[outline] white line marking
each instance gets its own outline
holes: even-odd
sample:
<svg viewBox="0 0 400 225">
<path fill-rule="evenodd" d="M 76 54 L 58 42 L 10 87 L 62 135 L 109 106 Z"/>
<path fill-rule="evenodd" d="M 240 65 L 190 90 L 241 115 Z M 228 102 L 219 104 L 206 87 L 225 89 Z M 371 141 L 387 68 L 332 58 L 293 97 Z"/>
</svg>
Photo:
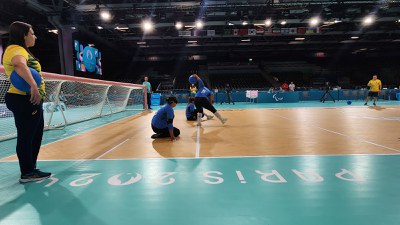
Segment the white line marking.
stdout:
<svg viewBox="0 0 400 225">
<path fill-rule="evenodd" d="M 130 139 L 126 139 L 126 140 L 120 143 L 104 153 L 96 158 L 94 159 L 97 160 L 102 157 L 104 156 L 115 149 L 123 144 Z"/>
<path fill-rule="evenodd" d="M 196 146 L 196 150 L 195 157 L 198 158 L 200 157 L 200 130 L 201 126 L 197 126 L 197 135 Z"/>
<path fill-rule="evenodd" d="M 86 133 L 87 133 L 96 129 L 104 127 L 114 123 L 117 123 L 134 116 L 143 116 L 144 114 L 144 112 L 136 114 L 135 114 L 125 117 L 116 120 L 108 123 L 106 123 L 102 125 L 91 128 L 90 128 L 87 130 L 77 132 L 77 133 L 70 136 L 65 137 L 60 139 L 58 139 L 55 141 L 44 144 L 41 145 L 41 147 L 49 145 L 54 143 L 57 142 L 73 137 Z M 86 121 L 81 121 L 83 122 L 79 122 L 77 123 L 88 122 Z M 100 117 L 96 118 L 94 119 L 100 119 Z M 50 132 L 52 131 L 50 130 L 45 130 Z M 11 156 L 15 155 L 17 154 L 14 154 Z"/>
<path fill-rule="evenodd" d="M 331 130 L 327 129 L 314 125 L 311 124 L 311 126 L 312 126 L 325 131 L 339 135 L 349 138 L 358 140 L 362 142 L 363 142 L 377 146 L 387 149 L 395 151 L 400 153 L 400 150 L 398 149 L 393 148 L 382 145 L 368 141 L 365 140 L 361 138 L 355 137 L 354 137 L 341 133 Z M 278 115 L 273 115 L 275 116 L 283 118 L 289 120 L 293 121 L 293 120 L 287 117 L 282 116 Z"/>
</svg>

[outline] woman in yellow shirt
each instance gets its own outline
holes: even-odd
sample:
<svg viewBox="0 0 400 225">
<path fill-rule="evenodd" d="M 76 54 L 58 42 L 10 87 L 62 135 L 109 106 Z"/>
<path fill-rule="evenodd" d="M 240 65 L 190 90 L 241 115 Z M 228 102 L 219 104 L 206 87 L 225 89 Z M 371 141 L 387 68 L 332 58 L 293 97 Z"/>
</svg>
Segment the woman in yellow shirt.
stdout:
<svg viewBox="0 0 400 225">
<path fill-rule="evenodd" d="M 8 109 L 13 112 L 15 123 L 17 130 L 17 143 L 16 150 L 19 161 L 21 174 L 20 181 L 22 183 L 46 179 L 51 176 L 51 173 L 43 172 L 36 168 L 37 159 L 41 145 L 42 138 L 43 134 L 44 124 L 43 110 L 42 106 L 45 95 L 45 87 L 43 75 L 41 84 L 37 85 L 31 73 L 29 67 L 41 73 L 41 67 L 38 61 L 27 48 L 35 46 L 36 37 L 31 25 L 23 22 L 16 21 L 10 25 L 9 34 L 9 40 L 8 45 L 4 52 L 3 59 L 3 64 L 6 73 L 9 79 L 11 74 L 14 71 L 26 81 L 31 86 L 28 92 L 17 89 L 12 83 L 5 96 L 5 101 Z"/>
</svg>

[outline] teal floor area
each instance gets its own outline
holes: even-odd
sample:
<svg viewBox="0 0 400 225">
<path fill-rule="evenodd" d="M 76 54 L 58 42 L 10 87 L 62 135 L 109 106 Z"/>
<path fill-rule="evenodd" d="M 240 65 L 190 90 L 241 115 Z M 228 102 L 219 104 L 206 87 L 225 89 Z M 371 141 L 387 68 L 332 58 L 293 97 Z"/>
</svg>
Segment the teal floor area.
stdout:
<svg viewBox="0 0 400 225">
<path fill-rule="evenodd" d="M 39 183 L 18 184 L 19 170 L 18 162 L 0 162 L 0 225 L 55 225 L 79 224 L 86 225 L 126 225 L 130 224 L 147 225 L 331 225 L 400 225 L 400 154 L 397 155 L 369 155 L 262 157 L 151 159 L 65 161 L 39 161 L 38 168 L 54 173 L 52 178 Z M 117 114 L 70 125 L 62 130 L 51 130 L 44 133 L 43 145 L 102 126 L 138 113 L 138 111 L 126 111 Z M 332 102 L 311 102 L 264 104 L 258 103 L 215 104 L 216 109 L 225 110 L 256 108 L 342 107 L 366 107 L 361 100 L 348 105 L 346 101 Z M 15 154 L 15 139 L 0 142 L 0 158 Z M 379 101 L 378 106 L 400 105 L 400 101 Z M 178 104 L 175 110 L 184 110 L 187 104 Z M 152 107 L 156 110 L 160 107 Z"/>
<path fill-rule="evenodd" d="M 289 225 L 296 224 L 319 225 L 398 225 L 400 220 L 400 155 L 355 155 L 351 156 L 315 156 L 224 158 L 116 160 L 80 161 L 42 161 L 39 165 L 43 170 L 55 172 L 53 178 L 42 182 L 22 185 L 18 183 L 17 162 L 0 163 L 2 174 L 0 181 L 0 224 L 17 225 L 55 224 L 59 225 L 76 224 L 91 224 L 95 225 L 116 224 L 120 225 L 131 224 L 149 225 L 153 224 L 174 225 Z"/>
</svg>

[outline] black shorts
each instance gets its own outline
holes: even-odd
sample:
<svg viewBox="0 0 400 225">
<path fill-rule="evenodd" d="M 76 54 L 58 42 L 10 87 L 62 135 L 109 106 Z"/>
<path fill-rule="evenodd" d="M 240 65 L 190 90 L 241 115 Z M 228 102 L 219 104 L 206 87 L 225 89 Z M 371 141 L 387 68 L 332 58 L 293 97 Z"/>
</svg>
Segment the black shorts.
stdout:
<svg viewBox="0 0 400 225">
<path fill-rule="evenodd" d="M 207 98 L 203 97 L 195 97 L 195 106 L 198 111 L 199 112 L 203 113 L 203 108 L 205 108 L 213 113 L 215 113 L 217 111 L 214 107 L 209 101 Z"/>
<path fill-rule="evenodd" d="M 378 97 L 379 93 L 380 92 L 375 92 L 369 91 L 368 94 L 368 96 L 373 97 Z"/>
</svg>

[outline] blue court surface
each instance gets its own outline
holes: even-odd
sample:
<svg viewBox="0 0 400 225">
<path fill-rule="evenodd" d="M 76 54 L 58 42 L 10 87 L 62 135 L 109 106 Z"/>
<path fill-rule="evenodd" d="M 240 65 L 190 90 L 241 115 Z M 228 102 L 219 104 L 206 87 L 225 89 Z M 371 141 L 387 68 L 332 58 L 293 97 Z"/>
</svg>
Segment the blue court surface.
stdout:
<svg viewBox="0 0 400 225">
<path fill-rule="evenodd" d="M 29 224 L 66 224 L 117 224 L 210 225 L 296 225 L 400 225 L 400 153 L 392 155 L 342 155 L 278 156 L 203 158 L 166 158 L 64 161 L 40 161 L 39 166 L 44 171 L 50 171 L 55 174 L 49 179 L 41 182 L 22 185 L 18 183 L 19 171 L 18 162 L 0 162 L 0 225 Z M 45 131 L 43 144 L 47 144 L 103 125 L 136 113 L 130 111 L 69 126 L 62 130 Z M 217 105 L 218 109 L 229 110 L 248 108 L 333 107 L 362 107 L 363 102 L 356 102 L 349 106 L 344 102 L 326 103 L 261 104 L 239 103 L 232 105 Z M 0 142 L 0 149 L 1 158 L 14 154 L 15 140 Z M 400 105 L 399 102 L 379 102 L 380 105 Z M 392 122 L 400 123 L 400 115 Z M 185 104 L 181 104 L 176 109 L 184 109 Z"/>
</svg>

